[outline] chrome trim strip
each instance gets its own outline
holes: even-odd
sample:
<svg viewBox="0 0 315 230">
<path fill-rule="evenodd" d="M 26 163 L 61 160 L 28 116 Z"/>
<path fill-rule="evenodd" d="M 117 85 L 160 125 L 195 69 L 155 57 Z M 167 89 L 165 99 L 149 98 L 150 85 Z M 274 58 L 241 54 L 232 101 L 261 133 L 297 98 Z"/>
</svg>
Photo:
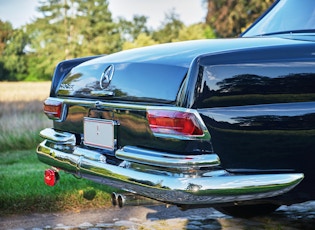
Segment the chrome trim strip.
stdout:
<svg viewBox="0 0 315 230">
<path fill-rule="evenodd" d="M 215 154 L 191 155 L 177 155 L 164 152 L 160 152 L 151 150 L 143 149 L 137 147 L 131 146 L 126 146 L 116 151 L 116 158 L 132 162 L 154 166 L 165 167 L 170 168 L 174 168 L 174 167 L 183 169 L 192 168 L 209 167 L 218 166 L 220 163 L 219 157 Z"/>
<path fill-rule="evenodd" d="M 46 145 L 47 140 L 45 140 L 37 148 L 38 159 L 47 164 L 91 180 L 104 184 L 115 187 L 157 200 L 169 203 L 181 205 L 199 205 L 225 203 L 230 202 L 247 201 L 276 196 L 287 192 L 300 183 L 304 176 L 302 173 L 291 173 L 256 175 L 234 175 L 228 174 L 224 176 L 208 176 L 210 171 L 205 172 L 198 176 L 193 174 L 177 175 L 179 174 L 168 175 L 151 172 L 150 173 L 139 171 L 133 168 L 125 168 L 105 163 L 102 159 L 102 155 L 93 151 L 88 151 L 75 147 L 75 151 L 76 155 L 59 151 Z"/>
<path fill-rule="evenodd" d="M 114 96 L 114 92 L 106 90 L 93 90 L 92 92 L 91 90 L 91 95 L 94 96 L 101 96 L 99 97 L 104 96 Z"/>
<path fill-rule="evenodd" d="M 126 109 L 144 111 L 151 109 L 152 110 L 165 110 L 178 111 L 183 112 L 192 113 L 198 117 L 196 118 L 200 118 L 200 116 L 197 110 L 182 107 L 178 107 L 174 105 L 148 105 L 148 103 L 144 104 L 130 104 L 126 103 L 110 102 L 104 102 L 96 99 L 92 100 L 94 99 L 89 100 L 80 98 L 81 99 L 69 98 L 64 98 L 60 97 L 56 98 L 54 97 L 50 97 L 46 99 L 48 99 L 61 101 L 65 104 L 70 105 L 74 105 L 85 106 L 90 108 L 94 108 L 97 103 L 97 109 Z"/>
<path fill-rule="evenodd" d="M 194 114 L 198 121 L 205 135 L 199 136 L 177 135 L 171 134 L 167 134 L 153 133 L 154 136 L 164 138 L 170 138 L 182 140 L 210 140 L 211 136 L 203 120 L 197 110 L 180 107 L 169 105 L 165 106 L 163 105 L 157 106 L 144 104 L 140 105 L 112 102 L 105 102 L 97 100 L 90 100 L 67 98 L 61 99 L 63 98 L 58 98 L 58 100 L 63 102 L 63 104 L 68 105 L 79 105 L 91 108 L 104 109 L 126 109 L 143 111 L 152 110 L 166 110 L 184 112 Z M 47 98 L 53 100 L 56 98 Z"/>
<path fill-rule="evenodd" d="M 40 136 L 53 142 L 57 144 L 69 144 L 74 146 L 76 143 L 76 139 L 75 135 L 70 133 L 59 131 L 55 131 L 54 129 L 50 128 L 46 128 L 40 132 Z"/>
<path fill-rule="evenodd" d="M 159 109 L 164 108 L 169 108 L 174 110 L 174 108 L 180 108 L 182 107 L 168 106 L 149 106 L 146 104 L 130 104 L 126 103 L 110 102 L 105 102 L 95 99 L 87 99 L 79 98 L 81 99 L 57 97 L 59 98 L 52 97 L 47 98 L 50 99 L 57 99 L 68 105 L 78 105 L 85 106 L 93 108 L 97 102 L 98 107 L 96 108 L 101 109 L 112 109 L 110 108 L 117 109 L 128 109 L 144 111 L 147 110 L 148 107 L 153 108 Z M 186 110 L 185 108 L 181 108 L 183 109 L 182 111 Z"/>
</svg>

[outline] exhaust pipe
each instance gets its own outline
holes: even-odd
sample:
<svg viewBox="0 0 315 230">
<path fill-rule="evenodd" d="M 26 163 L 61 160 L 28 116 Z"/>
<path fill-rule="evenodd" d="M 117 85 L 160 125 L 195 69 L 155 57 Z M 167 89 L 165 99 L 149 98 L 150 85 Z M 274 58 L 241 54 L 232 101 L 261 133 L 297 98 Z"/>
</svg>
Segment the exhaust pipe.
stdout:
<svg viewBox="0 0 315 230">
<path fill-rule="evenodd" d="M 163 204 L 161 202 L 135 194 L 129 193 L 121 194 L 113 192 L 111 196 L 111 202 L 113 206 L 119 206 L 117 207 L 122 208 L 125 206 L 132 206 L 151 205 L 159 205 Z"/>
<path fill-rule="evenodd" d="M 124 195 L 118 194 L 117 199 L 119 209 L 120 208 L 122 208 L 125 204 L 126 199 Z"/>
<path fill-rule="evenodd" d="M 122 208 L 124 206 L 126 199 L 126 197 L 124 195 L 115 193 L 114 191 L 111 196 L 111 201 L 113 206 L 117 206 L 117 204 L 119 208 Z"/>
</svg>

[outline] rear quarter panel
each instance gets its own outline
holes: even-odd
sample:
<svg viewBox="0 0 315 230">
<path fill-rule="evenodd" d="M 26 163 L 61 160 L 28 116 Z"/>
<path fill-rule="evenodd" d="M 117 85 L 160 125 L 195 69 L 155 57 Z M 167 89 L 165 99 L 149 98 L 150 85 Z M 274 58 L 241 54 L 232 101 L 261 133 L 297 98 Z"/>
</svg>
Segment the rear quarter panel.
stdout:
<svg viewBox="0 0 315 230">
<path fill-rule="evenodd" d="M 257 49 L 252 49 L 206 56 L 200 58 L 199 73 L 196 82 L 197 86 L 192 89 L 194 97 L 192 107 L 197 108 L 202 116 L 211 135 L 211 139 L 214 150 L 220 157 L 223 167 L 231 169 L 262 170 L 292 170 L 314 175 L 312 168 L 314 160 L 315 120 L 315 43 L 306 43 L 301 45 L 288 45 Z"/>
</svg>

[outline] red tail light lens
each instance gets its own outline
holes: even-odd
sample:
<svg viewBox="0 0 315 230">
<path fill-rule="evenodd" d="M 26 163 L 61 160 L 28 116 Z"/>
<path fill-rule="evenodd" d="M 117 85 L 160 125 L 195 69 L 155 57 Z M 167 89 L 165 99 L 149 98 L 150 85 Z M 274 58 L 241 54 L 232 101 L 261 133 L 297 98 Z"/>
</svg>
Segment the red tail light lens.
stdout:
<svg viewBox="0 0 315 230">
<path fill-rule="evenodd" d="M 59 120 L 62 118 L 62 109 L 63 105 L 61 101 L 50 99 L 46 99 L 44 103 L 44 112 L 50 119 Z"/>
<path fill-rule="evenodd" d="M 45 170 L 44 176 L 44 180 L 45 184 L 49 186 L 55 186 L 59 179 L 59 175 L 58 172 L 55 171 L 51 169 L 46 169 L 48 170 Z"/>
<path fill-rule="evenodd" d="M 153 133 L 167 134 L 176 135 L 201 136 L 204 134 L 203 130 L 200 125 L 196 116 L 192 113 L 178 111 L 164 110 L 147 110 L 147 118 L 149 122 L 150 127 Z"/>
</svg>

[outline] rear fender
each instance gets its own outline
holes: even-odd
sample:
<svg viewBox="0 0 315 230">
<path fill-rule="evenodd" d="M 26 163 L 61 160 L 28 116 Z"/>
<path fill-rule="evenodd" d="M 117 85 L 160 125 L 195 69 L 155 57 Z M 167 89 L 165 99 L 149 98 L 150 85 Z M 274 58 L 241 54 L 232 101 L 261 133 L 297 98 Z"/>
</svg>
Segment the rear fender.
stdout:
<svg viewBox="0 0 315 230">
<path fill-rule="evenodd" d="M 64 78 L 70 71 L 72 68 L 84 62 L 95 58 L 99 57 L 101 56 L 91 56 L 87 57 L 79 58 L 74 59 L 61 61 L 56 67 L 53 75 L 50 93 L 51 98 L 52 97 L 56 96 L 56 90 Z"/>
</svg>

